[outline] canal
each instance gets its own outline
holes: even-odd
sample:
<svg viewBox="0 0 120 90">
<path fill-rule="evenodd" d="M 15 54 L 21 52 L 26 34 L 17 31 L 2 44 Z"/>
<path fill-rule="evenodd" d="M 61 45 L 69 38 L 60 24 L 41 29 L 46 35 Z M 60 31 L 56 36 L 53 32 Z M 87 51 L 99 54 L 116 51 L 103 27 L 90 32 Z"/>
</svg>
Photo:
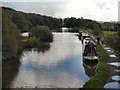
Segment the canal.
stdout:
<svg viewBox="0 0 120 90">
<path fill-rule="evenodd" d="M 10 60 L 4 64 L 3 65 L 3 88 L 47 88 L 80 88 L 94 75 L 95 69 L 96 68 L 87 68 L 87 67 L 83 65 L 82 54 L 82 45 L 80 41 L 76 35 L 78 33 L 60 32 L 53 32 L 54 37 L 54 41 L 51 43 L 41 47 L 43 49 L 36 49 L 34 48 L 26 50 L 23 51 L 21 57 L 20 55 L 19 60 Z"/>
</svg>

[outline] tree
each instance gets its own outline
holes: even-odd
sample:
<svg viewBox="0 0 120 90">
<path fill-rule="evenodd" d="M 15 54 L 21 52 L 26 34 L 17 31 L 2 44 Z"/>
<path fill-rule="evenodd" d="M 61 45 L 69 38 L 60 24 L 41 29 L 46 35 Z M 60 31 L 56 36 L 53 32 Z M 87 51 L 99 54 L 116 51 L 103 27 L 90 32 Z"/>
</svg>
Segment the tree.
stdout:
<svg viewBox="0 0 120 90">
<path fill-rule="evenodd" d="M 17 25 L 18 29 L 22 32 L 28 31 L 32 28 L 38 25 L 41 26 L 47 26 L 51 29 L 57 29 L 62 27 L 62 20 L 59 18 L 55 18 L 48 16 L 32 13 L 26 13 L 14 10 L 9 8 L 3 7 L 2 6 L 2 10 L 3 10 L 9 13 L 8 15 L 9 19 L 11 19 L 12 22 Z"/>
<path fill-rule="evenodd" d="M 77 19 L 73 17 L 69 18 L 65 18 L 64 21 L 64 26 L 69 27 L 67 28 L 73 27 L 71 28 L 77 27 L 81 27 L 88 28 L 93 30 L 94 28 L 98 28 L 99 27 L 100 29 L 100 24 L 95 21 L 88 19 L 79 18 Z"/>
<path fill-rule="evenodd" d="M 52 42 L 53 41 L 53 37 L 52 33 L 49 28 L 50 27 L 44 26 L 37 26 L 33 28 L 32 27 L 31 32 L 33 35 L 34 36 L 40 40 L 40 41 L 47 42 Z"/>
<path fill-rule="evenodd" d="M 11 58 L 16 56 L 18 51 L 18 47 L 19 43 L 18 45 L 19 41 L 19 32 L 16 25 L 9 19 L 7 14 L 4 10 L 2 13 L 2 21 L 3 19 L 2 24 L 2 54 L 3 60 Z"/>
</svg>

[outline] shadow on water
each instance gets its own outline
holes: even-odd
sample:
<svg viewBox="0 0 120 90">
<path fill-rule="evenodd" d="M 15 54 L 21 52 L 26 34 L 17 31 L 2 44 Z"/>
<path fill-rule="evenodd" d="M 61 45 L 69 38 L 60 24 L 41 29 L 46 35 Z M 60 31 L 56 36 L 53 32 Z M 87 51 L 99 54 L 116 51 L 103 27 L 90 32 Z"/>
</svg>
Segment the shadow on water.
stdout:
<svg viewBox="0 0 120 90">
<path fill-rule="evenodd" d="M 48 51 L 49 51 L 50 47 L 50 44 L 41 44 L 39 48 L 24 48 L 24 50 L 20 51 L 19 52 L 18 56 L 15 58 L 9 59 L 2 62 L 2 88 L 10 88 L 12 80 L 13 82 L 15 78 L 18 74 L 20 65 L 21 65 L 20 59 L 24 51 L 37 51 L 37 53 L 41 53 L 40 52 L 44 53 Z"/>
<path fill-rule="evenodd" d="M 39 47 L 35 48 L 32 48 L 26 47 L 22 50 L 27 51 L 37 51 L 37 53 L 41 53 L 40 52 L 44 53 L 49 51 L 50 49 L 50 44 L 48 43 L 42 43 Z"/>
<path fill-rule="evenodd" d="M 96 69 L 98 62 L 98 60 L 95 61 L 83 60 L 83 64 L 85 71 L 85 72 L 89 77 L 93 77 L 95 74 L 97 70 L 97 67 Z"/>
<path fill-rule="evenodd" d="M 11 82 L 17 74 L 19 70 L 20 63 L 19 59 L 13 59 L 9 60 L 5 62 L 2 63 L 2 86 L 3 88 L 7 87 L 8 89 L 10 86 Z"/>
</svg>

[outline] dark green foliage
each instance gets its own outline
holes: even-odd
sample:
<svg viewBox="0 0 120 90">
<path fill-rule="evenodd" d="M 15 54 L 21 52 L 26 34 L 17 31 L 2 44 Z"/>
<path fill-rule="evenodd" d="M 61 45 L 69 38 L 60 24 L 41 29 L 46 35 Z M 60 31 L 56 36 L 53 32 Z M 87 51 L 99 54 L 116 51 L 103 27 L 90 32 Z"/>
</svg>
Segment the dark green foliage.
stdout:
<svg viewBox="0 0 120 90">
<path fill-rule="evenodd" d="M 69 18 L 65 18 L 64 21 L 64 26 L 68 27 L 72 27 L 74 32 L 75 30 L 76 32 L 76 29 L 73 28 L 79 27 L 80 28 L 85 28 L 83 29 L 87 28 L 92 30 L 95 35 L 103 34 L 101 29 L 100 28 L 100 23 L 97 22 L 92 20 L 80 18 L 77 19 L 73 17 Z M 78 32 L 79 30 L 80 29 L 77 30 Z"/>
<path fill-rule="evenodd" d="M 16 25 L 9 19 L 7 13 L 3 11 L 2 14 L 3 18 L 2 16 L 2 54 L 3 60 L 6 59 L 13 57 L 15 57 L 18 51 L 18 44 L 19 36 L 19 32 Z"/>
<path fill-rule="evenodd" d="M 21 32 L 28 31 L 29 31 L 29 27 L 31 26 L 31 22 L 25 19 L 22 14 L 17 13 L 11 16 L 14 17 L 12 19 L 14 23 L 19 27 L 17 28 L 21 30 Z"/>
<path fill-rule="evenodd" d="M 29 13 L 25 13 L 18 11 L 17 11 L 13 9 L 2 7 L 2 17 L 3 15 L 2 19 L 3 17 L 2 25 L 3 29 L 2 27 L 3 32 L 2 30 L 3 39 L 2 48 L 3 56 L 3 60 L 6 59 L 8 59 L 16 56 L 18 52 L 18 49 L 22 49 L 22 47 L 36 47 L 34 46 L 39 45 L 40 41 L 45 41 L 50 42 L 54 39 L 53 38 L 52 34 L 48 27 L 51 27 L 50 28 L 50 29 L 61 28 L 62 24 L 62 20 L 60 19 L 50 17 L 46 16 L 43 16 L 39 14 Z M 27 43 L 26 43 L 23 45 L 19 43 L 19 31 L 21 32 L 30 31 L 32 27 L 33 30 L 35 31 L 32 31 L 34 34 L 38 39 L 37 39 L 34 37 L 28 39 Z M 44 25 L 49 26 L 47 27 L 41 26 L 41 27 L 39 26 L 38 28 L 38 25 Z M 19 48 L 19 44 L 21 45 Z M 36 35 L 38 34 L 39 36 Z M 36 28 L 33 28 L 34 27 Z"/>
<path fill-rule="evenodd" d="M 47 42 L 52 42 L 53 41 L 53 37 L 52 33 L 49 28 L 50 27 L 44 26 L 37 26 L 33 28 L 32 27 L 31 31 L 33 35 L 34 36 L 40 40 L 40 41 Z"/>
<path fill-rule="evenodd" d="M 2 7 L 2 10 L 7 12 L 10 19 L 17 25 L 18 29 L 22 32 L 28 31 L 32 28 L 38 25 L 40 26 L 45 25 L 43 26 L 47 26 L 51 29 L 57 29 L 62 27 L 62 19 L 55 18 L 48 16 L 43 16 L 39 14 L 31 13 L 25 13 L 18 11 L 16 11 L 12 9 L 4 7 Z"/>
<path fill-rule="evenodd" d="M 2 11 L 5 11 L 7 14 L 9 18 L 9 20 L 10 18 L 12 22 L 17 25 L 18 29 L 22 32 L 29 31 L 29 27 L 32 25 L 30 21 L 25 18 L 23 13 L 21 12 L 16 11 L 12 9 L 6 8 L 5 9 L 3 6 Z"/>
<path fill-rule="evenodd" d="M 60 18 L 61 19 L 53 18 L 49 18 L 53 20 L 51 20 L 53 24 L 53 27 L 56 29 L 58 29 L 62 27 L 62 19 Z"/>
<path fill-rule="evenodd" d="M 40 41 L 45 42 L 52 42 L 53 38 L 53 36 L 50 30 L 51 29 L 57 29 L 62 27 L 62 20 L 57 18 L 53 18 L 48 16 L 43 16 L 39 14 L 29 13 L 25 13 L 18 11 L 17 11 L 13 9 L 2 7 L 2 37 L 3 35 L 2 40 L 3 40 L 2 47 L 2 52 L 3 60 L 9 59 L 13 57 L 16 57 L 17 53 L 25 47 L 38 47 L 40 45 Z M 19 42 L 20 40 L 19 35 L 20 37 L 20 32 L 24 32 L 29 31 L 31 30 L 32 32 L 35 37 L 32 37 L 28 38 L 27 42 L 23 43 L 24 42 Z"/>
<path fill-rule="evenodd" d="M 25 41 L 21 41 L 20 46 L 21 49 L 30 48 L 38 48 L 40 45 L 40 41 L 35 37 L 29 37 L 31 38 L 22 39 L 27 41 L 23 42 Z"/>
<path fill-rule="evenodd" d="M 64 21 L 64 25 L 67 27 L 74 27 L 80 25 L 78 24 L 79 22 L 78 23 L 75 17 L 70 17 L 72 18 L 65 18 Z"/>
<path fill-rule="evenodd" d="M 48 26 L 51 30 L 53 28 L 53 24 L 49 18 L 47 17 L 46 19 L 45 15 L 43 18 L 46 24 L 46 26 Z"/>
<path fill-rule="evenodd" d="M 97 22 L 92 20 L 80 18 L 76 19 L 75 17 L 70 17 L 72 18 L 65 18 L 64 21 L 64 26 L 69 27 L 82 27 L 92 29 L 92 30 L 96 28 L 96 27 L 99 28 L 100 28 L 100 24 Z"/>
</svg>

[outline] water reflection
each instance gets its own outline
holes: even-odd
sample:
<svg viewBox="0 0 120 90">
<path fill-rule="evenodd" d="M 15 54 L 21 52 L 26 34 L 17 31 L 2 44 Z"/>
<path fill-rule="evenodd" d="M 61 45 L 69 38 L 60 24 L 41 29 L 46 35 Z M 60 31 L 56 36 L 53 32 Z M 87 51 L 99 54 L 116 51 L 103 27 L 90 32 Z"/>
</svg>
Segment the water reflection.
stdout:
<svg viewBox="0 0 120 90">
<path fill-rule="evenodd" d="M 93 77 L 95 74 L 97 70 L 97 67 L 96 69 L 98 62 L 98 60 L 94 61 L 83 60 L 83 65 L 85 69 L 85 73 L 90 77 Z"/>
<path fill-rule="evenodd" d="M 40 52 L 44 53 L 49 51 L 50 49 L 50 44 L 48 43 L 42 43 L 38 46 L 40 47 L 34 48 L 24 48 L 24 52 L 26 52 L 37 51 L 37 53 L 41 53 Z"/>
<path fill-rule="evenodd" d="M 4 63 L 3 61 L 2 66 L 2 87 L 4 88 L 6 88 L 4 87 L 9 88 L 11 84 L 11 80 L 12 82 L 17 75 L 19 71 L 20 61 L 17 59 L 11 59 L 13 60 L 9 60 L 9 61 Z"/>
<path fill-rule="evenodd" d="M 42 45 L 44 46 L 38 49 L 33 48 L 31 49 L 26 49 L 22 52 L 22 56 L 21 57 L 18 61 L 20 63 L 14 62 L 13 64 L 13 61 L 8 62 L 8 65 L 4 66 L 4 75 L 8 73 L 9 73 L 8 76 L 3 76 L 5 81 L 4 82 L 4 87 L 17 88 L 15 87 L 33 88 L 38 87 L 43 88 L 79 88 L 81 87 L 90 79 L 86 74 L 84 70 L 82 58 L 82 47 L 81 43 L 76 35 L 76 33 L 69 33 L 66 32 L 62 33 L 53 33 L 54 35 L 54 39 L 53 43 Z M 12 69 L 15 71 L 11 72 L 11 70 Z"/>
<path fill-rule="evenodd" d="M 27 51 L 23 52 L 24 57 L 23 55 L 22 60 L 23 61 L 24 61 L 23 63 L 28 61 L 32 63 L 33 64 L 35 65 L 33 66 L 45 66 L 47 67 L 52 66 L 56 66 L 58 62 L 59 63 L 63 61 L 68 57 L 72 57 L 73 55 L 73 57 L 77 55 L 81 55 L 81 50 L 82 50 L 79 42 L 78 42 L 79 40 L 71 33 L 72 34 L 67 33 L 61 34 L 62 33 L 57 33 L 55 34 L 54 35 L 54 41 L 55 42 L 51 43 L 51 47 L 49 51 L 45 51 L 47 52 L 44 54 L 40 52 L 39 54 L 37 51 L 32 51 L 34 50 L 30 51 L 26 52 Z"/>
<path fill-rule="evenodd" d="M 30 87 L 34 88 L 36 87 L 39 88 L 64 88 L 64 87 L 68 88 L 72 87 L 70 88 L 77 87 L 83 87 L 81 86 L 85 83 L 84 80 L 80 80 L 78 77 L 74 77 L 69 74 L 65 72 L 56 72 L 58 73 L 54 72 L 50 73 L 51 72 L 46 72 L 42 71 L 44 72 L 41 71 L 41 73 L 32 71 L 30 70 L 26 71 L 24 71 L 18 75 L 18 79 L 17 77 L 14 82 L 13 82 L 11 87 L 15 88 L 18 87 L 23 87 L 27 88 L 25 87 L 30 88 Z"/>
<path fill-rule="evenodd" d="M 50 44 L 41 44 L 39 48 L 24 48 L 24 51 L 19 52 L 19 54 L 16 58 L 10 59 L 6 61 L 2 62 L 2 87 L 5 88 L 10 88 L 11 86 L 11 82 L 14 81 L 15 77 L 19 74 L 19 70 L 21 65 L 20 59 L 24 56 L 21 55 L 25 52 L 36 51 L 37 53 L 41 53 L 39 52 L 44 53 L 47 51 L 49 51 L 50 47 Z"/>
<path fill-rule="evenodd" d="M 115 89 L 113 90 L 117 89 L 120 89 L 120 83 L 118 82 L 109 82 L 111 83 L 107 83 L 104 87 L 104 88 Z"/>
</svg>

